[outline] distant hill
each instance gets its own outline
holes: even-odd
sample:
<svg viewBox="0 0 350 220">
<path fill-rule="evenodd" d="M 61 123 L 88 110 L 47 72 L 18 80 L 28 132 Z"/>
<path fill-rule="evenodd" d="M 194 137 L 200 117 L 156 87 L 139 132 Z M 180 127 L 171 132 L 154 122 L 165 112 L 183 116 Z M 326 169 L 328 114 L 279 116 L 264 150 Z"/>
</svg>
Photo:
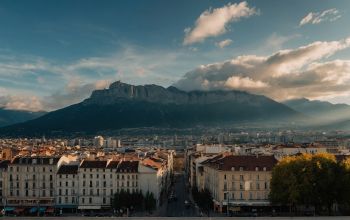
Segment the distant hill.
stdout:
<svg viewBox="0 0 350 220">
<path fill-rule="evenodd" d="M 307 115 L 315 117 L 321 117 L 325 116 L 329 117 L 336 118 L 340 116 L 339 114 L 343 115 L 345 114 L 350 115 L 350 106 L 346 104 L 333 104 L 329 102 L 323 101 L 314 100 L 312 101 L 305 98 L 301 98 L 301 99 L 288 100 L 282 103 L 284 104 L 295 110 Z"/>
<path fill-rule="evenodd" d="M 45 114 L 45 112 L 34 112 L 26 111 L 14 110 L 10 110 L 2 108 L 0 108 L 0 127 L 2 127 L 18 123 L 23 122 L 37 118 Z"/>
<path fill-rule="evenodd" d="M 62 109 L 51 112 L 37 119 L 0 129 L 0 135 L 29 135 L 60 134 L 68 132 L 80 132 L 91 133 L 126 128 L 149 127 L 177 127 L 182 128 L 189 127 L 213 125 L 228 125 L 238 122 L 288 122 L 305 118 L 303 115 L 288 107 L 264 96 L 250 94 L 245 92 L 237 91 L 197 91 L 185 92 L 173 87 L 165 88 L 155 85 L 135 86 L 119 82 L 111 83 L 108 89 L 94 91 L 90 97 L 82 102 Z"/>
<path fill-rule="evenodd" d="M 308 116 L 311 118 L 310 123 L 317 126 L 322 129 L 341 130 L 350 130 L 350 106 L 346 104 L 333 104 L 329 102 L 323 101 L 313 100 L 313 101 L 304 98 L 300 99 L 289 100 L 282 103 L 291 108 Z"/>
</svg>

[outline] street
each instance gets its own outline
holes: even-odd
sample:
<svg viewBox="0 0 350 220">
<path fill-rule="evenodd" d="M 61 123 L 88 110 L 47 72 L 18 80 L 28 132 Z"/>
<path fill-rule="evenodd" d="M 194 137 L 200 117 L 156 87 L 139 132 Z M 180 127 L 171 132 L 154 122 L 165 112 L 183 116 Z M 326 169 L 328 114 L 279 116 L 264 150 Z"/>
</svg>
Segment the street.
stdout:
<svg viewBox="0 0 350 220">
<path fill-rule="evenodd" d="M 196 210 L 193 204 L 190 204 L 187 208 L 185 205 L 185 200 L 190 201 L 189 198 L 189 193 L 187 190 L 185 183 L 184 175 L 182 173 L 180 174 L 176 174 L 174 178 L 175 178 L 175 181 L 174 188 L 172 189 L 177 199 L 168 202 L 167 211 L 167 216 L 172 217 L 192 217 L 197 216 Z"/>
</svg>

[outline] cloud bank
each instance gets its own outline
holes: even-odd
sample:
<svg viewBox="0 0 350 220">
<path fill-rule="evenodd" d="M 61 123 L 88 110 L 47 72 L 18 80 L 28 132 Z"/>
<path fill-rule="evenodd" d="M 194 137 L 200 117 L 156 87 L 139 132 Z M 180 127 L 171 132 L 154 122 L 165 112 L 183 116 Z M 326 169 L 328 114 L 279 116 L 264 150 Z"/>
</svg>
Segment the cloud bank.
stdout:
<svg viewBox="0 0 350 220">
<path fill-rule="evenodd" d="M 303 97 L 312 98 L 317 98 L 332 97 L 350 92 L 350 60 L 338 60 L 324 61 L 338 51 L 346 49 L 350 46 L 350 38 L 344 40 L 324 42 L 319 41 L 295 49 L 285 50 L 281 50 L 269 56 L 261 56 L 251 55 L 239 56 L 233 59 L 222 62 L 200 66 L 184 75 L 174 86 L 187 91 L 194 90 L 212 90 L 229 89 L 242 90 L 258 94 L 262 94 L 278 100 Z"/>
<path fill-rule="evenodd" d="M 188 45 L 204 41 L 206 38 L 218 36 L 226 33 L 227 29 L 227 25 L 230 23 L 239 21 L 242 18 L 246 18 L 251 16 L 257 13 L 255 9 L 249 7 L 247 2 L 245 1 L 238 4 L 237 3 L 233 4 L 228 4 L 221 8 L 209 9 L 203 12 L 196 21 L 194 28 L 185 28 L 185 37 L 183 43 L 184 45 Z"/>
</svg>

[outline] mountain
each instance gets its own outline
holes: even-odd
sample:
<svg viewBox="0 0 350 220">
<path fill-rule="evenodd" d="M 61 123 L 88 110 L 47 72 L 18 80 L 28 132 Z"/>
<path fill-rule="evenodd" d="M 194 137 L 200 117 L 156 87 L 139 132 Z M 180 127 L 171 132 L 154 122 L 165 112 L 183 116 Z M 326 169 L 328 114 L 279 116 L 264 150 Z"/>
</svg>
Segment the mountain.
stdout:
<svg viewBox="0 0 350 220">
<path fill-rule="evenodd" d="M 135 86 L 123 83 L 118 81 L 110 85 L 108 89 L 99 90 L 93 91 L 90 97 L 82 102 L 62 109 L 51 112 L 37 119 L 0 129 L 0 135 L 39 135 L 62 134 L 72 132 L 77 132 L 92 133 L 100 131 L 108 131 L 126 128 L 150 127 L 179 128 L 185 128 L 198 126 L 229 125 L 240 122 L 289 122 L 304 117 L 303 115 L 278 102 L 263 96 L 250 94 L 245 92 L 237 91 L 197 91 L 185 92 L 173 87 L 165 88 L 155 85 Z"/>
<path fill-rule="evenodd" d="M 312 101 L 305 98 L 300 98 L 302 99 L 298 99 L 288 100 L 282 103 L 284 104 L 295 110 L 307 115 L 317 117 L 322 117 L 326 115 L 326 116 L 331 117 L 338 117 L 340 113 L 342 115 L 346 114 L 350 115 L 350 106 L 346 104 L 333 104 L 329 102 L 323 101 L 314 100 Z"/>
<path fill-rule="evenodd" d="M 310 124 L 315 125 L 322 129 L 343 130 L 350 130 L 350 106 L 346 104 L 333 104 L 329 102 L 324 101 L 312 100 L 313 101 L 303 98 L 301 99 L 288 100 L 282 103 L 287 106 L 312 118 Z"/>
<path fill-rule="evenodd" d="M 45 112 L 35 112 L 16 110 L 10 110 L 2 108 L 0 108 L 0 127 L 8 126 L 9 125 L 18 123 L 23 122 L 37 118 L 45 114 Z"/>
</svg>

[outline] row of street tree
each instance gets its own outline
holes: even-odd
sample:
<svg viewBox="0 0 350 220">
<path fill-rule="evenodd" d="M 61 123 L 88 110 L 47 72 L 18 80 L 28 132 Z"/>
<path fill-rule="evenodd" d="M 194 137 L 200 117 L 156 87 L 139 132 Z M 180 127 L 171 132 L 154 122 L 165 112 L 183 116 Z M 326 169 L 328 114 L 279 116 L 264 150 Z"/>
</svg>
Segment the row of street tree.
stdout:
<svg viewBox="0 0 350 220">
<path fill-rule="evenodd" d="M 150 212 L 156 208 L 156 200 L 154 197 L 153 193 L 147 192 L 145 196 L 143 195 L 141 191 L 136 191 L 131 193 L 124 190 L 122 190 L 114 194 L 113 203 L 112 205 L 115 210 L 122 210 L 127 209 L 131 210 L 142 211 L 146 210 L 146 211 Z"/>
</svg>

